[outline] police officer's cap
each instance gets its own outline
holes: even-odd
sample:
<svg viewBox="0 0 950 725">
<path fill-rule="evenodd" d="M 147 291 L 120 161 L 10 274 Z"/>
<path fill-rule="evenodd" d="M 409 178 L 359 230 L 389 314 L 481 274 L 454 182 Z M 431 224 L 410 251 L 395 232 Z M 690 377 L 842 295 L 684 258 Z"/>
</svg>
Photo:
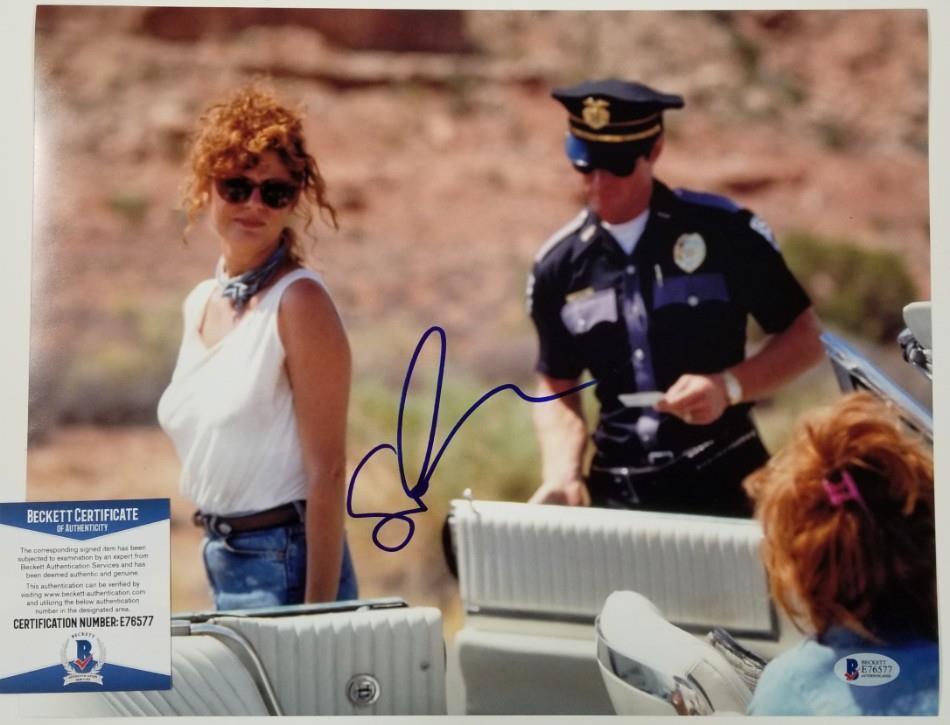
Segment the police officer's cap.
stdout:
<svg viewBox="0 0 950 725">
<path fill-rule="evenodd" d="M 648 141 L 662 133 L 662 114 L 663 110 L 683 108 L 684 102 L 681 96 L 659 92 L 641 83 L 623 81 L 616 79 L 586 81 L 571 87 L 555 89 L 551 95 L 567 109 L 569 116 L 569 133 L 577 138 L 596 143 L 624 144 Z"/>
</svg>

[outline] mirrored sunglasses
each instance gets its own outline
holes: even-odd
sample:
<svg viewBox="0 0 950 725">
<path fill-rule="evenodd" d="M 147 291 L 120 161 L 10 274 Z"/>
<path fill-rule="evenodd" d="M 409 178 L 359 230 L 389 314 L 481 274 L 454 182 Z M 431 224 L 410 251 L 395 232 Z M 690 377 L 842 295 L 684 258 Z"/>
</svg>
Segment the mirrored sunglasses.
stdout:
<svg viewBox="0 0 950 725">
<path fill-rule="evenodd" d="M 215 179 L 214 184 L 218 194 L 225 201 L 231 204 L 238 204 L 245 203 L 252 195 L 255 189 L 259 189 L 261 201 L 267 206 L 273 209 L 283 209 L 295 201 L 300 187 L 292 182 L 280 179 L 267 179 L 258 183 L 244 176 Z"/>
<path fill-rule="evenodd" d="M 596 169 L 601 169 L 619 177 L 626 177 L 633 173 L 639 155 L 605 155 L 601 156 L 593 155 L 587 160 L 572 160 L 572 164 L 575 170 L 584 174 L 592 173 Z"/>
<path fill-rule="evenodd" d="M 565 152 L 576 171 L 587 175 L 597 169 L 602 169 L 616 176 L 623 177 L 631 175 L 635 171 L 637 159 L 648 154 L 652 144 L 634 143 L 613 144 L 584 141 L 570 133 L 565 133 Z"/>
</svg>

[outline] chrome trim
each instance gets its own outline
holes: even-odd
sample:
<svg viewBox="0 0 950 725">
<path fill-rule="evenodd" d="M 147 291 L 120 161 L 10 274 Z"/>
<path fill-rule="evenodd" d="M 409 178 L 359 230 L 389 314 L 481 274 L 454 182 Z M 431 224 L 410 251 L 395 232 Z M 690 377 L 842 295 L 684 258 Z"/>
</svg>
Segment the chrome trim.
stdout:
<svg viewBox="0 0 950 725">
<path fill-rule="evenodd" d="M 626 684 L 638 691 L 667 703 L 679 714 L 700 715 L 711 715 L 715 711 L 709 697 L 697 680 L 691 675 L 681 676 L 664 673 L 625 655 L 610 646 L 603 634 L 598 617 L 596 624 L 598 661 L 606 670 Z"/>
<path fill-rule="evenodd" d="M 573 624 L 595 625 L 598 615 L 564 612 L 542 612 L 530 610 L 498 607 L 486 607 L 468 603 L 465 608 L 465 615 L 504 618 L 518 620 L 529 620 Z M 731 628 L 727 631 L 734 637 L 744 639 L 777 642 L 779 638 L 779 626 L 776 611 L 770 601 L 770 626 L 768 630 L 756 630 Z M 716 625 L 702 624 L 686 624 L 671 620 L 671 624 L 691 634 L 705 636 Z"/>
<path fill-rule="evenodd" d="M 206 635 L 218 639 L 234 653 L 249 672 L 256 685 L 269 715 L 278 716 L 283 715 L 279 702 L 262 662 L 253 647 L 247 639 L 233 630 L 225 626 L 211 623 L 196 623 L 191 625 L 190 630 L 192 635 Z"/>
<path fill-rule="evenodd" d="M 189 636 L 191 633 L 191 623 L 187 621 L 172 619 L 171 622 L 171 636 Z"/>
<path fill-rule="evenodd" d="M 910 364 L 925 376 L 928 380 L 932 381 L 933 377 L 933 362 L 932 351 L 924 345 L 915 337 L 911 329 L 904 329 L 899 335 L 897 339 L 898 343 L 901 347 L 904 360 Z"/>
<path fill-rule="evenodd" d="M 346 687 L 347 696 L 351 704 L 355 707 L 367 707 L 377 702 L 380 696 L 381 690 L 381 686 L 379 680 L 371 674 L 365 673 L 359 673 L 351 677 Z"/>
<path fill-rule="evenodd" d="M 932 443 L 933 439 L 933 414 L 907 393 L 886 375 L 878 369 L 859 352 L 834 333 L 825 332 L 820 336 L 842 391 L 868 389 L 896 407 L 907 424 L 924 436 Z"/>
<path fill-rule="evenodd" d="M 532 620 L 548 622 L 557 622 L 592 625 L 595 621 L 596 615 L 582 614 L 566 612 L 543 612 L 510 608 L 494 607 L 483 607 L 478 605 L 470 604 L 465 607 L 466 615 L 472 615 L 524 620 Z"/>
<path fill-rule="evenodd" d="M 767 664 L 766 660 L 739 644 L 730 633 L 721 628 L 715 628 L 707 634 L 706 639 L 726 660 L 734 669 L 746 685 L 750 692 L 754 691 L 762 672 Z"/>
<path fill-rule="evenodd" d="M 766 631 L 731 628 L 727 631 L 735 638 L 776 642 L 780 639 L 779 635 L 777 619 L 774 608 L 770 602 L 770 611 L 771 629 Z M 679 628 L 691 634 L 700 636 L 704 636 L 717 627 L 710 625 L 685 625 L 671 620 L 670 623 Z"/>
<path fill-rule="evenodd" d="M 194 623 L 206 622 L 224 616 L 246 618 L 271 618 L 318 614 L 373 610 L 409 607 L 405 601 L 397 597 L 387 597 L 385 598 L 341 601 L 315 604 L 285 605 L 252 609 L 173 613 L 172 620 Z"/>
</svg>

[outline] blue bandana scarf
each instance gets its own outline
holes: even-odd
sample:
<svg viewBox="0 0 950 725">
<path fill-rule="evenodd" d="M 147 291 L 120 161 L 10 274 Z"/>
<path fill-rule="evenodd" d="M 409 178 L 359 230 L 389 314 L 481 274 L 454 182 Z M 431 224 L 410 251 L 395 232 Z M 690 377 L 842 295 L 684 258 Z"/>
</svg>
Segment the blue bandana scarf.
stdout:
<svg viewBox="0 0 950 725">
<path fill-rule="evenodd" d="M 219 259 L 215 274 L 217 283 L 222 292 L 222 296 L 231 300 L 231 305 L 238 313 L 242 312 L 250 299 L 264 286 L 269 282 L 287 257 L 288 250 L 287 244 L 282 241 L 277 248 L 262 265 L 235 277 L 227 277 L 224 270 L 224 261 L 223 257 Z"/>
</svg>

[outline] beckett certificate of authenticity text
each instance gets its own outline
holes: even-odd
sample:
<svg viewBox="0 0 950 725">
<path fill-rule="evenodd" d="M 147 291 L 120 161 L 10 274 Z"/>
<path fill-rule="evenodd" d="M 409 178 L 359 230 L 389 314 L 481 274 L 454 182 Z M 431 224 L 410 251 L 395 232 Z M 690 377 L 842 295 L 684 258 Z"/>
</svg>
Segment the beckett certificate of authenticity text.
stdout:
<svg viewBox="0 0 950 725">
<path fill-rule="evenodd" d="M 0 580 L 5 584 L 0 596 L 0 635 L 5 651 L 18 655 L 0 662 L 0 692 L 8 693 L 170 689 L 171 685 L 169 518 L 169 499 L 7 503 L 0 504 Z"/>
</svg>

